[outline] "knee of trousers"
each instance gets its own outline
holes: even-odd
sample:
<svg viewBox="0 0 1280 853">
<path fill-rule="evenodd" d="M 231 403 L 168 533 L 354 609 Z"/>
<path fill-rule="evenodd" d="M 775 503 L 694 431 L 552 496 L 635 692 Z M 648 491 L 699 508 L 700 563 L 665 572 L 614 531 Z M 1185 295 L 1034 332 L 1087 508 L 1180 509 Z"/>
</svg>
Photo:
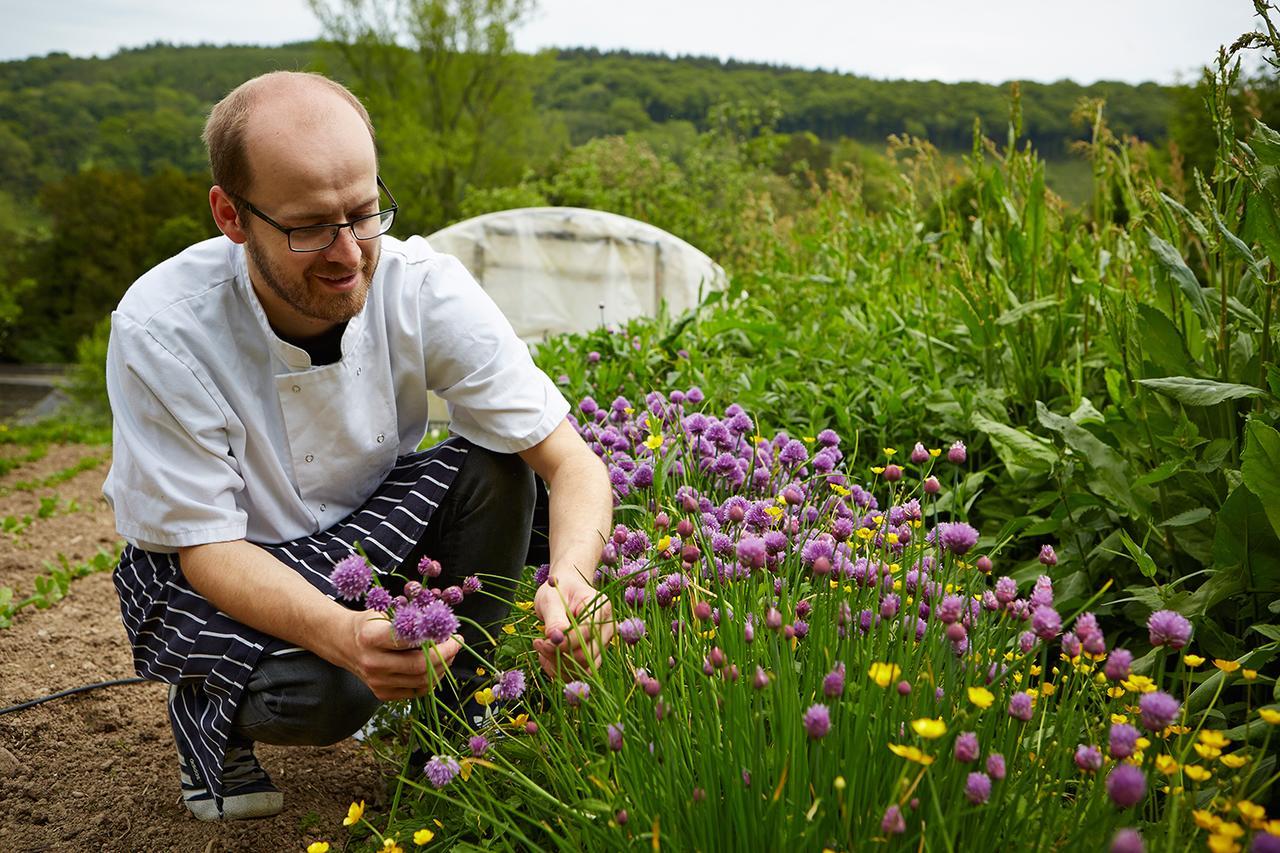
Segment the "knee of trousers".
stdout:
<svg viewBox="0 0 1280 853">
<path fill-rule="evenodd" d="M 351 736 L 367 722 L 380 703 L 364 683 L 350 672 L 317 658 L 307 657 L 312 659 L 294 661 L 289 677 L 272 686 L 265 704 L 277 711 L 274 718 L 260 725 L 248 728 L 243 733 L 256 740 L 284 745 L 330 745 Z"/>
</svg>

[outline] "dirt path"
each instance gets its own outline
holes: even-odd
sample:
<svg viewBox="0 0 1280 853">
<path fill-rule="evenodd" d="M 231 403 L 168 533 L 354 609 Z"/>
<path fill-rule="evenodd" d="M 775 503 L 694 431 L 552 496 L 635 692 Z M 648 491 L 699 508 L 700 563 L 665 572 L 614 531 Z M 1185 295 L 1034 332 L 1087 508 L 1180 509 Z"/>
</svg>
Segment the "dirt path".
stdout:
<svg viewBox="0 0 1280 853">
<path fill-rule="evenodd" d="M 155 682 L 96 690 L 0 717 L 0 850 L 219 851 L 303 851 L 312 840 L 328 839 L 340 851 L 346 834 L 340 823 L 352 798 L 378 803 L 384 787 L 370 749 L 351 740 L 326 748 L 258 747 L 259 758 L 286 796 L 283 814 L 259 821 L 210 824 L 195 821 L 179 801 L 176 759 L 165 707 L 165 687 Z M 99 495 L 109 449 L 64 445 L 0 478 L 0 518 L 33 516 L 18 535 L 0 533 L 0 586 L 14 587 L 20 597 L 34 588 L 34 578 L 61 553 L 74 564 L 117 542 L 110 511 Z M 84 684 L 135 675 L 110 574 L 103 572 L 72 582 L 68 596 L 47 610 L 23 609 L 9 629 L 0 629 L 0 708 Z M 57 484 L 27 489 L 71 469 L 88 456 L 105 461 Z M 46 518 L 36 517 L 43 498 L 56 498 L 59 508 Z"/>
</svg>

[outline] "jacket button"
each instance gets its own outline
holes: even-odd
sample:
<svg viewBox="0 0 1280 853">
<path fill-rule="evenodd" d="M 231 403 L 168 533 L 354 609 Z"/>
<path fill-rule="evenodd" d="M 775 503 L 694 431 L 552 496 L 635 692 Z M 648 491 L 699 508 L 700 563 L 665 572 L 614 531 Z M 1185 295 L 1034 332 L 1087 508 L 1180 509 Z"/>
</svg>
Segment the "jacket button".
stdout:
<svg viewBox="0 0 1280 853">
<path fill-rule="evenodd" d="M 321 503 L 319 507 L 322 513 L 323 512 L 327 510 L 327 505 L 323 503 Z"/>
<path fill-rule="evenodd" d="M 378 434 L 376 438 L 376 441 L 380 444 L 384 442 L 385 438 L 385 434 Z"/>
<path fill-rule="evenodd" d="M 296 393 L 301 391 L 301 389 L 299 385 L 296 384 L 292 386 L 292 390 Z"/>
<path fill-rule="evenodd" d="M 305 462 L 308 463 L 312 463 L 314 458 L 312 454 L 307 454 L 304 458 Z"/>
</svg>

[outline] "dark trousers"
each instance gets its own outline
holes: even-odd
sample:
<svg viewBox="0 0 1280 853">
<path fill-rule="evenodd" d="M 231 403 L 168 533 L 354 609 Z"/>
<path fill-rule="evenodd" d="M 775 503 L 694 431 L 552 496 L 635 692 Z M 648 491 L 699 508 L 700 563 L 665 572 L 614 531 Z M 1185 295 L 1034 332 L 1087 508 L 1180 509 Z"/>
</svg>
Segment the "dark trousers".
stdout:
<svg viewBox="0 0 1280 853">
<path fill-rule="evenodd" d="M 536 503 L 534 475 L 517 455 L 498 454 L 473 446 L 438 508 L 433 513 L 426 532 L 401 563 L 401 580 L 417 579 L 417 564 L 423 555 L 439 561 L 444 571 L 430 586 L 461 585 L 465 577 L 478 574 L 484 585 L 483 591 L 468 596 L 454 611 L 463 619 L 462 638 L 475 653 L 459 652 L 452 671 L 460 683 L 467 684 L 492 648 L 481 629 L 466 622 L 472 620 L 491 634 L 509 611 L 515 586 L 530 550 L 530 531 Z M 327 745 L 346 738 L 363 727 L 381 703 L 357 676 L 308 652 L 261 658 L 252 674 L 233 723 L 233 737 L 280 745 Z"/>
</svg>

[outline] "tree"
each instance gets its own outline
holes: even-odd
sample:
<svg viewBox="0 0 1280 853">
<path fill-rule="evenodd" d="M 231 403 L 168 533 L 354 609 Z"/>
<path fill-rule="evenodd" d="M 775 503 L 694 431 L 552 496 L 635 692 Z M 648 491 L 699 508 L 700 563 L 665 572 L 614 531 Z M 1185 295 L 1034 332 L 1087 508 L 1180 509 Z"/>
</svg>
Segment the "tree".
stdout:
<svg viewBox="0 0 1280 853">
<path fill-rule="evenodd" d="M 467 189 L 515 183 L 529 166 L 549 154 L 559 140 L 550 135 L 533 103 L 534 85 L 548 73 L 551 57 L 528 57 L 515 53 L 511 32 L 533 8 L 528 0 L 308 0 L 329 39 L 328 45 L 349 75 L 348 83 L 371 111 L 377 130 L 381 169 L 401 204 L 401 223 L 416 231 L 430 231 L 458 217 Z"/>
</svg>

